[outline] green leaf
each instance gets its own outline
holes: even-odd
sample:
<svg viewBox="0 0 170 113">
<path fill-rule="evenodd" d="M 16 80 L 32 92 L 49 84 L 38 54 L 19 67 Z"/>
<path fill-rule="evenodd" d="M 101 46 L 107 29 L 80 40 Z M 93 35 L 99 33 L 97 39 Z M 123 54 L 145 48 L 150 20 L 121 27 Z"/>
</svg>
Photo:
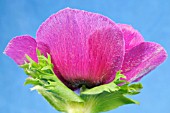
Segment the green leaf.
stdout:
<svg viewBox="0 0 170 113">
<path fill-rule="evenodd" d="M 115 79 L 112 81 L 118 81 L 122 78 L 126 78 L 126 76 L 122 74 L 121 75 L 121 71 L 118 71 L 116 74 Z"/>
<path fill-rule="evenodd" d="M 81 93 L 81 99 L 82 97 L 85 101 L 85 104 L 91 104 L 91 113 L 96 113 L 103 112 L 115 109 L 123 105 L 130 104 L 138 104 L 140 103 L 136 101 L 126 97 L 125 94 L 127 94 L 127 92 L 122 92 L 121 90 L 117 90 L 113 91 L 114 90 L 107 92 L 109 91 L 104 91 L 99 93 L 89 92 L 88 89 L 86 93 Z"/>
<path fill-rule="evenodd" d="M 140 93 L 140 91 L 143 87 L 141 83 L 136 83 L 138 84 L 131 84 L 128 89 L 128 94 L 135 95 Z"/>
<path fill-rule="evenodd" d="M 28 77 L 25 82 L 24 85 L 30 84 L 34 85 L 38 85 L 41 84 L 39 80 L 40 79 L 36 79 L 29 77 Z"/>
<path fill-rule="evenodd" d="M 30 62 L 32 63 L 35 62 L 35 61 L 31 59 L 32 58 L 27 55 L 25 55 L 26 59 Z"/>
<path fill-rule="evenodd" d="M 51 68 L 51 66 L 46 66 L 41 69 L 42 70 L 50 70 Z"/>
<path fill-rule="evenodd" d="M 103 85 L 98 86 L 90 89 L 83 89 L 86 91 L 81 91 L 81 94 L 83 94 L 86 95 L 84 94 L 89 95 L 95 95 L 105 92 L 111 92 L 119 90 L 119 86 L 118 88 L 117 85 L 115 83 L 111 82 L 111 83 Z"/>
<path fill-rule="evenodd" d="M 103 112 L 111 110 L 119 107 L 123 105 L 130 104 L 137 104 L 139 103 L 135 101 L 126 97 L 122 94 L 119 92 L 111 92 L 113 93 L 106 92 L 101 93 L 103 94 L 91 96 L 90 98 L 94 98 L 95 99 L 91 99 L 91 100 L 95 100 L 94 105 L 94 107 L 92 107 L 92 111 L 95 113 Z M 90 100 L 88 100 L 89 96 L 88 97 L 88 98 L 83 98 L 88 101 L 90 101 Z"/>
<path fill-rule="evenodd" d="M 35 87 L 32 89 L 36 89 L 51 105 L 56 109 L 60 111 L 66 111 L 65 105 L 66 106 L 68 106 L 68 104 L 75 103 L 82 103 L 85 101 L 82 99 L 70 89 L 61 82 L 58 78 L 53 71 L 53 65 L 51 62 L 50 54 L 49 56 L 48 54 L 46 59 L 45 55 L 44 57 L 37 49 L 38 63 L 34 62 L 27 54 L 26 57 L 28 61 L 29 62 L 25 62 L 25 64 L 21 66 L 29 77 L 26 80 L 25 85 L 30 84 L 31 84 Z"/>
<path fill-rule="evenodd" d="M 66 112 L 67 111 L 66 106 L 65 100 L 64 100 L 59 97 L 54 93 L 49 92 L 48 90 L 40 86 L 36 86 L 31 89 L 33 90 L 37 90 L 49 103 L 51 105 L 57 110 L 59 111 Z"/>
</svg>

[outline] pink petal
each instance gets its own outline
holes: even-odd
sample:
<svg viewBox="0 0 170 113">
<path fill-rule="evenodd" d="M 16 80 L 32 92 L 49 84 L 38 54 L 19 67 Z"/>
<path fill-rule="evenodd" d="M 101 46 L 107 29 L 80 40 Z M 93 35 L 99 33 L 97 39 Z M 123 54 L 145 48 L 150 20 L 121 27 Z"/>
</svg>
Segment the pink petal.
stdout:
<svg viewBox="0 0 170 113">
<path fill-rule="evenodd" d="M 48 18 L 41 26 L 37 32 L 37 43 L 43 43 L 50 47 L 50 54 L 52 55 L 52 59 L 54 59 L 54 63 L 65 80 L 76 85 L 85 84 L 89 82 L 96 84 L 100 84 L 98 83 L 104 81 L 101 81 L 106 79 L 102 77 L 108 78 L 112 75 L 108 72 L 106 73 L 110 75 L 103 75 L 107 68 L 110 72 L 111 65 L 113 70 L 113 73 L 119 69 L 122 61 L 122 57 L 124 53 L 124 42 L 122 34 L 116 24 L 106 17 L 101 15 L 84 11 L 73 9 L 65 8 L 67 9 L 62 10 Z M 97 56 L 92 56 L 92 52 L 96 53 Z M 118 65 L 113 66 L 116 60 Z M 121 48 L 118 53 L 117 48 Z M 97 78 L 101 80 L 94 80 L 92 80 Z M 100 41 L 97 41 L 98 39 L 99 37 Z M 101 64 L 100 58 L 102 60 Z M 105 69 L 102 69 L 102 65 L 103 67 Z M 99 66 L 98 68 L 97 70 L 97 66 Z M 112 53 L 112 58 L 111 56 Z"/>
<path fill-rule="evenodd" d="M 26 58 L 25 56 L 26 54 L 32 58 L 33 60 L 37 62 L 36 49 L 36 43 L 35 39 L 30 36 L 18 36 L 14 38 L 13 38 L 8 44 L 4 52 L 4 53 L 10 57 L 19 65 L 25 64 L 24 63 L 25 60 L 26 62 Z"/>
<path fill-rule="evenodd" d="M 41 54 L 42 54 L 47 57 L 47 53 L 50 54 L 50 50 L 49 46 L 41 42 L 37 43 L 37 49 L 40 50 Z"/>
<path fill-rule="evenodd" d="M 122 70 L 124 75 L 126 75 L 128 81 L 130 81 L 130 82 L 139 80 L 145 75 L 158 66 L 166 59 L 167 55 L 163 47 L 160 45 L 156 43 L 150 42 L 144 42 L 133 48 L 125 54 L 124 63 L 123 61 Z"/>
<path fill-rule="evenodd" d="M 100 82 L 106 83 L 110 82 L 114 79 L 116 72 L 120 70 L 122 63 L 124 55 L 124 42 L 122 34 L 117 28 L 117 30 L 112 28 L 104 28 L 100 30 L 98 30 L 92 34 L 89 40 L 89 60 L 90 58 L 89 71 L 90 71 L 88 75 L 87 74 L 88 80 L 90 77 L 90 80 L 95 82 L 96 83 L 102 83 Z"/>
<path fill-rule="evenodd" d="M 125 48 L 127 52 L 129 50 L 136 46 L 142 42 L 144 42 L 144 40 L 141 34 L 131 26 L 126 24 L 117 24 L 121 29 L 124 36 L 125 44 Z"/>
</svg>

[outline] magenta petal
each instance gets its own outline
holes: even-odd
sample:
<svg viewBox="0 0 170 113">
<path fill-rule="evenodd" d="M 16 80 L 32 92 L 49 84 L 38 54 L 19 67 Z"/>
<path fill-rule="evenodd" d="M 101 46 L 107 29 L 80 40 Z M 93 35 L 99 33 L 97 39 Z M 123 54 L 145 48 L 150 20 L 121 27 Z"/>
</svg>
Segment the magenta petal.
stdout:
<svg viewBox="0 0 170 113">
<path fill-rule="evenodd" d="M 126 24 L 117 24 L 121 29 L 124 36 L 125 44 L 125 48 L 127 52 L 129 50 L 136 46 L 142 42 L 144 42 L 144 39 L 140 33 L 131 26 Z"/>
<path fill-rule="evenodd" d="M 40 50 L 41 54 L 42 54 L 47 57 L 47 53 L 50 54 L 50 50 L 49 46 L 48 46 L 45 44 L 41 42 L 37 43 L 37 49 Z"/>
<path fill-rule="evenodd" d="M 167 55 L 163 47 L 160 45 L 156 43 L 150 42 L 144 42 L 133 48 L 125 54 L 124 63 L 123 61 L 122 70 L 124 75 L 126 75 L 128 81 L 131 81 L 129 82 L 140 80 L 141 78 L 142 77 L 155 68 L 159 65 L 166 59 Z"/>
<path fill-rule="evenodd" d="M 115 29 L 111 28 L 105 28 L 98 30 L 91 35 L 89 42 L 89 58 L 90 62 L 89 66 L 89 70 L 88 79 L 89 77 L 91 81 L 95 81 L 95 83 L 102 83 L 100 82 L 106 83 L 110 82 L 114 79 L 116 72 L 120 70 L 122 63 L 124 55 L 124 42 L 122 34 L 115 26 Z M 87 69 L 87 67 L 84 68 Z"/>
<path fill-rule="evenodd" d="M 63 78 L 71 83 L 75 83 L 75 85 L 85 84 L 89 82 L 93 84 L 99 84 L 99 82 L 104 82 L 105 78 L 103 77 L 109 78 L 111 72 L 108 71 L 112 68 L 108 66 L 113 66 L 112 69 L 113 73 L 119 69 L 121 64 L 124 50 L 124 42 L 122 34 L 118 26 L 112 21 L 106 17 L 102 16 L 103 15 L 88 12 L 74 9 L 66 8 L 53 15 L 49 18 L 42 24 L 37 32 L 37 40 L 36 38 L 37 43 L 43 43 L 50 47 L 50 54 L 56 66 L 63 77 Z M 95 55 L 96 50 L 96 56 L 92 56 L 92 51 Z M 92 78 L 98 78 L 96 81 Z M 103 62 L 101 64 L 100 58 Z M 117 64 L 114 63 L 117 61 Z M 99 72 L 96 71 L 99 69 Z M 118 53 L 118 49 L 120 49 Z"/>
<path fill-rule="evenodd" d="M 4 52 L 7 55 L 13 59 L 18 65 L 22 65 L 26 59 L 25 55 L 27 54 L 29 56 L 35 61 L 37 62 L 36 49 L 36 43 L 35 39 L 30 36 L 18 36 L 14 38 L 8 43 L 8 44 Z"/>
</svg>

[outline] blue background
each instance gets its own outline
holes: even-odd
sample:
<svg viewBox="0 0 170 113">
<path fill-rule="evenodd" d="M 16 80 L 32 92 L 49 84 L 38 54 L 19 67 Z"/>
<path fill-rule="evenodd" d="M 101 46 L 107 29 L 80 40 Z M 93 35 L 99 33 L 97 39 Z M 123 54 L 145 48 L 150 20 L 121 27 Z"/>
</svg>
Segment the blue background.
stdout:
<svg viewBox="0 0 170 113">
<path fill-rule="evenodd" d="M 7 44 L 13 37 L 18 35 L 29 34 L 35 37 L 36 31 L 43 21 L 48 18 L 52 14 L 57 12 L 57 11 L 66 7 L 76 8 L 99 13 L 109 17 L 113 20 L 118 23 L 122 23 L 131 24 L 135 28 L 140 31 L 147 41 L 151 41 L 159 43 L 170 53 L 170 0 L 0 0 L 0 113 L 58 113 L 35 91 L 30 92 L 29 88 L 32 86 L 24 86 L 23 84 L 27 76 L 24 74 L 23 70 L 16 65 L 13 60 L 3 54 L 2 53 Z M 140 81 L 143 83 L 144 88 L 141 93 L 133 98 L 141 102 L 141 105 L 126 105 L 108 113 L 170 113 L 170 86 L 169 88 L 170 75 L 169 71 L 170 59 L 168 59 L 155 70 L 150 73 Z"/>
</svg>

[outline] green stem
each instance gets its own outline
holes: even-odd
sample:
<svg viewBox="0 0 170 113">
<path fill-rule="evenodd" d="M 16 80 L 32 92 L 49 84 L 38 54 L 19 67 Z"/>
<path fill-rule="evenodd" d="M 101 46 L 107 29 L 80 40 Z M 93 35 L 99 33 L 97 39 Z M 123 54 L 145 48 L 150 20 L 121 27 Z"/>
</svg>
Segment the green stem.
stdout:
<svg viewBox="0 0 170 113">
<path fill-rule="evenodd" d="M 82 104 L 72 104 L 68 106 L 67 109 L 68 109 L 67 113 L 91 113 L 91 109 L 90 106 L 88 107 Z"/>
<path fill-rule="evenodd" d="M 95 102 L 96 102 L 95 98 L 89 98 L 87 99 L 86 97 L 86 101 L 83 103 L 72 103 L 67 106 L 67 113 L 96 113 L 94 112 Z"/>
</svg>

